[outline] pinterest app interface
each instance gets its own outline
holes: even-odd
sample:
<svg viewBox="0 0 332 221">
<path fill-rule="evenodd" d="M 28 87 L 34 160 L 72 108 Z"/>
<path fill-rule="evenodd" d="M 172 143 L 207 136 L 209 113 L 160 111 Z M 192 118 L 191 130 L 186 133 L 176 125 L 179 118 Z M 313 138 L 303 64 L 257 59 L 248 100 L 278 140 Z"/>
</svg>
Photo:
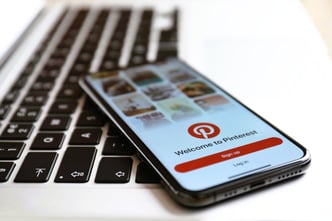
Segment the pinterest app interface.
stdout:
<svg viewBox="0 0 332 221">
<path fill-rule="evenodd" d="M 296 160 L 303 156 L 303 151 L 287 139 L 210 82 L 177 60 L 170 60 L 157 66 L 148 65 L 115 72 L 101 72 L 90 75 L 88 79 L 98 93 L 138 136 L 184 188 L 194 191 L 198 191 L 257 172 Z"/>
</svg>

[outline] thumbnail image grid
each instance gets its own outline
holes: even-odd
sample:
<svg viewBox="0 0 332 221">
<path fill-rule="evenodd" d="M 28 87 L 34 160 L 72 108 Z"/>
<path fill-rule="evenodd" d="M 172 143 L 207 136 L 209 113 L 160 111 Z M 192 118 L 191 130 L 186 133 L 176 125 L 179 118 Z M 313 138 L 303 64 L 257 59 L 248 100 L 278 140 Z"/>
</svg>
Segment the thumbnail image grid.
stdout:
<svg viewBox="0 0 332 221">
<path fill-rule="evenodd" d="M 191 70 L 176 63 L 168 62 L 160 65 L 156 68 L 150 65 L 132 68 L 128 70 L 116 72 L 101 72 L 96 74 L 92 77 L 101 79 L 104 92 L 111 97 L 113 101 L 117 106 L 127 117 L 131 117 L 135 125 L 139 125 L 145 128 L 151 128 L 162 125 L 169 124 L 173 121 L 179 121 L 189 119 L 200 116 L 206 112 L 221 111 L 229 102 L 226 98 L 219 94 L 201 78 L 197 78 Z"/>
</svg>

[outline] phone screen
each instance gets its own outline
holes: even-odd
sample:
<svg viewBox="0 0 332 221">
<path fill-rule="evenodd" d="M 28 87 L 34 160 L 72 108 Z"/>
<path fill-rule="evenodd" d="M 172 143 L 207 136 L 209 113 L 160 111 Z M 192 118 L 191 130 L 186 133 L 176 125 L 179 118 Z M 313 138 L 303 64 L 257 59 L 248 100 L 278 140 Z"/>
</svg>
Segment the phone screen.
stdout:
<svg viewBox="0 0 332 221">
<path fill-rule="evenodd" d="M 98 94 L 132 130 L 182 187 L 190 191 L 199 191 L 259 172 L 293 162 L 303 157 L 304 151 L 259 117 L 238 102 L 227 93 L 186 65 L 174 58 L 164 63 L 147 65 L 113 72 L 100 72 L 89 75 L 86 79 Z"/>
</svg>

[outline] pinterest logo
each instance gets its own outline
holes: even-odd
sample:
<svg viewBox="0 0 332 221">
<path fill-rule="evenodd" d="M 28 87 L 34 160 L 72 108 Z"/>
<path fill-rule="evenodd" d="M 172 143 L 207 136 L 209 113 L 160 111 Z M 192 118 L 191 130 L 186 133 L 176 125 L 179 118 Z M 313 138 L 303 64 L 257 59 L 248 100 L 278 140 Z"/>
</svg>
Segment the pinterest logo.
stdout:
<svg viewBox="0 0 332 221">
<path fill-rule="evenodd" d="M 202 123 L 198 123 L 191 125 L 188 129 L 188 133 L 195 138 L 206 139 L 212 138 L 216 136 L 220 133 L 220 128 L 217 126 L 213 124 L 204 122 L 200 122 Z"/>
</svg>

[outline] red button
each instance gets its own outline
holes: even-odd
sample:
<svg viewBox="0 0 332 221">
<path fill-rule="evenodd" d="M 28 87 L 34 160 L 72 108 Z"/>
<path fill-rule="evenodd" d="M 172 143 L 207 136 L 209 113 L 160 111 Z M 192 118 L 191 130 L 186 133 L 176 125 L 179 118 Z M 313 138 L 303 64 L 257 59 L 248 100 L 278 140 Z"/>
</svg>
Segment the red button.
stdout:
<svg viewBox="0 0 332 221">
<path fill-rule="evenodd" d="M 266 139 L 262 140 L 252 143 L 237 147 L 224 151 L 210 155 L 200 158 L 182 163 L 175 166 L 175 170 L 178 172 L 187 172 L 207 166 L 225 161 L 242 156 L 248 154 L 265 149 L 278 145 L 282 144 L 282 140 L 279 138 L 273 137 Z"/>
</svg>

